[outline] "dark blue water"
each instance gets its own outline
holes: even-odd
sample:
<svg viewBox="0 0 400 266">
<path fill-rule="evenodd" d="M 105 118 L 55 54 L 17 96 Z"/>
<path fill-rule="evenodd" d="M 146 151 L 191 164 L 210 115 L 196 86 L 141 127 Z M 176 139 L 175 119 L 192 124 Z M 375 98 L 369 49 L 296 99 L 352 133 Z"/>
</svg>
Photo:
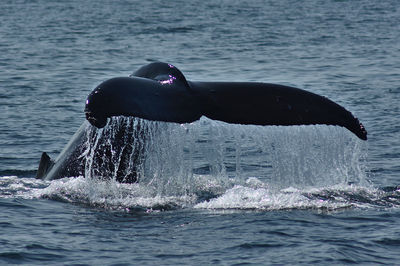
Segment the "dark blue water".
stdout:
<svg viewBox="0 0 400 266">
<path fill-rule="evenodd" d="M 397 264 L 400 257 L 400 29 L 400 4 L 396 1 L 199 1 L 37 1 L 1 1 L 0 14 L 0 264 L 124 265 L 129 264 L 197 265 L 212 264 L 234 265 L 241 264 Z M 83 110 L 86 97 L 94 87 L 107 78 L 128 75 L 141 66 L 154 61 L 170 62 L 179 68 L 189 80 L 220 81 L 259 81 L 292 85 L 326 96 L 346 107 L 362 121 L 369 133 L 367 142 L 361 141 L 343 128 L 329 126 L 267 127 L 231 125 L 205 119 L 186 125 L 164 124 L 162 134 L 154 142 L 145 178 L 138 184 L 121 184 L 80 177 L 50 181 L 34 180 L 41 152 L 45 151 L 55 158 L 84 120 Z"/>
</svg>

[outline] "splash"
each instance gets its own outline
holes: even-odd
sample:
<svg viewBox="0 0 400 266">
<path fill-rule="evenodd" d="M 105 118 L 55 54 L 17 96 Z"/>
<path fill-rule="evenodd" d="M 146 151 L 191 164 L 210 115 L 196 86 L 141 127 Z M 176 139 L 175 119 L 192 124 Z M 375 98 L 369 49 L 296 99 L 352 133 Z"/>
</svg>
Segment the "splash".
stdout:
<svg viewBox="0 0 400 266">
<path fill-rule="evenodd" d="M 324 126 L 268 127 L 246 125 L 234 125 L 205 118 L 190 124 L 165 123 L 134 118 L 118 117 L 112 119 L 107 127 L 100 129 L 88 126 L 86 148 L 83 154 L 86 158 L 85 177 L 91 181 L 81 180 L 76 184 L 69 184 L 67 191 L 71 191 L 75 188 L 90 182 L 84 191 L 95 191 L 90 194 L 81 194 L 78 188 L 77 194 L 84 195 L 81 199 L 95 205 L 100 204 L 128 206 L 132 204 L 148 207 L 156 205 L 171 205 L 170 200 L 176 201 L 177 206 L 196 204 L 197 209 L 226 206 L 217 202 L 231 202 L 225 207 L 234 208 L 266 208 L 263 200 L 278 197 L 274 202 L 279 202 L 277 209 L 283 206 L 292 206 L 290 202 L 299 201 L 298 207 L 311 205 L 303 201 L 304 197 L 301 192 L 311 188 L 323 188 L 336 185 L 363 184 L 367 183 L 363 160 L 364 151 L 362 143 L 340 128 Z M 250 186 L 249 180 L 256 180 L 265 187 L 255 188 Z M 128 181 L 139 181 L 131 185 L 113 182 L 111 186 L 109 181 Z M 301 191 L 297 193 L 281 192 L 288 188 L 292 188 Z M 254 199 L 246 203 L 241 195 Z M 113 197 L 119 200 L 110 202 Z M 104 179 L 108 184 L 103 187 Z M 233 201 L 234 195 L 239 196 Z M 264 195 L 255 198 L 254 195 Z"/>
<path fill-rule="evenodd" d="M 86 140 L 82 154 L 85 159 L 85 176 L 55 180 L 45 187 L 34 187 L 21 193 L 29 197 L 47 198 L 70 202 L 76 202 L 92 206 L 116 209 L 169 209 L 190 207 L 204 209 L 253 209 L 266 210 L 289 209 L 338 209 L 363 206 L 387 206 L 379 203 L 384 194 L 368 185 L 366 173 L 365 145 L 341 128 L 328 126 L 269 127 L 229 124 L 204 118 L 190 124 L 165 123 L 134 118 L 118 117 L 112 119 L 106 127 L 102 129 L 86 126 Z M 132 184 L 119 183 L 128 180 L 138 180 Z M 397 200 L 392 203 L 382 200 L 391 206 L 398 206 Z"/>
</svg>

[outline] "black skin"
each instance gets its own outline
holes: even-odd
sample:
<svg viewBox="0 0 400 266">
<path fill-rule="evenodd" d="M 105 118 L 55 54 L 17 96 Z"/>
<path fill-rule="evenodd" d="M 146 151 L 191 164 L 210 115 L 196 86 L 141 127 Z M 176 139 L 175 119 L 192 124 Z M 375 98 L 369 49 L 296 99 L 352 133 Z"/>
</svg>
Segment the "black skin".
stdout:
<svg viewBox="0 0 400 266">
<path fill-rule="evenodd" d="M 86 102 L 85 111 L 86 119 L 95 127 L 102 128 L 107 125 L 108 118 L 115 116 L 137 117 L 149 120 L 182 123 L 189 123 L 197 120 L 203 115 L 212 119 L 239 124 L 270 125 L 306 125 L 317 124 L 336 125 L 346 128 L 362 140 L 367 140 L 367 133 L 363 125 L 346 109 L 325 97 L 297 88 L 275 84 L 243 82 L 197 82 L 187 81 L 183 74 L 175 67 L 167 63 L 155 62 L 142 67 L 129 77 L 119 77 L 106 80 L 94 89 L 89 95 Z M 117 173 L 116 179 L 120 182 L 134 183 L 138 181 L 138 175 L 136 165 L 140 165 L 144 157 L 144 146 L 146 142 L 146 136 L 140 125 L 135 128 L 124 119 L 112 139 L 112 145 L 116 152 L 122 156 L 118 166 L 111 160 L 112 154 L 110 148 L 106 145 L 94 147 L 94 163 L 98 168 L 92 169 L 95 176 L 109 178 L 109 172 Z M 70 176 L 85 175 L 86 158 L 82 154 L 87 147 L 87 132 L 81 127 L 59 157 L 57 161 L 49 163 L 48 155 L 43 154 L 37 177 L 49 180 Z M 126 143 L 132 143 L 136 139 L 140 139 L 143 144 L 133 148 Z M 89 135 L 96 131 L 93 127 Z M 134 167 L 127 167 L 131 163 Z"/>
<path fill-rule="evenodd" d="M 146 142 L 146 137 L 140 120 L 135 124 L 130 119 L 123 118 L 113 127 L 112 134 L 103 134 L 97 142 L 97 146 L 95 147 L 91 146 L 90 149 L 94 151 L 93 161 L 91 161 L 92 175 L 99 178 L 108 179 L 115 173 L 115 178 L 118 182 L 125 183 L 133 183 L 137 182 L 139 175 L 139 169 L 144 159 L 144 146 Z M 93 140 L 96 132 L 92 129 L 90 138 Z M 84 165 L 82 170 L 86 170 Z M 133 163 L 129 164 L 131 160 Z M 85 175 L 83 173 L 79 175 Z"/>
<path fill-rule="evenodd" d="M 292 87 L 275 84 L 244 82 L 197 82 L 187 81 L 181 72 L 176 68 L 169 64 L 158 62 L 141 67 L 133 76 L 127 78 L 123 77 L 109 79 L 97 86 L 87 98 L 85 110 L 87 120 L 93 125 L 99 128 L 104 127 L 108 117 L 117 116 L 132 116 L 152 120 L 181 123 L 190 123 L 204 115 L 212 119 L 219 120 L 230 123 L 262 125 L 308 125 L 315 124 L 338 125 L 346 128 L 363 140 L 367 140 L 367 133 L 363 125 L 346 109 L 325 97 L 307 91 Z"/>
<path fill-rule="evenodd" d="M 125 183 L 134 183 L 138 180 L 140 168 L 144 159 L 144 152 L 146 141 L 145 126 L 141 126 L 143 121 L 138 120 L 136 123 L 132 123 L 132 119 L 122 118 L 112 128 L 112 130 L 105 130 L 100 136 L 96 128 L 84 123 L 78 130 L 59 156 L 55 162 L 51 161 L 47 154 L 43 152 L 36 178 L 51 180 L 68 177 L 84 176 L 90 172 L 90 175 L 102 179 L 108 179 L 113 175 L 118 182 Z M 83 154 L 90 154 L 91 159 Z"/>
</svg>

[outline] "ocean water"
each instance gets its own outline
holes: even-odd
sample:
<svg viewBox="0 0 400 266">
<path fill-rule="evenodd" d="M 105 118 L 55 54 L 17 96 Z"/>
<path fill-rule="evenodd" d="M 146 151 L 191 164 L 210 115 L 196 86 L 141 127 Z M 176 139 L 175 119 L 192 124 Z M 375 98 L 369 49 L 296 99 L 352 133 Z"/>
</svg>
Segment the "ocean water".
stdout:
<svg viewBox="0 0 400 266">
<path fill-rule="evenodd" d="M 19 0 L 0 2 L 0 264 L 51 265 L 179 265 L 362 264 L 397 264 L 400 258 L 400 7 L 396 0 L 382 1 L 234 1 L 78 1 Z M 85 120 L 83 110 L 86 97 L 96 85 L 108 78 L 129 75 L 140 67 L 154 61 L 168 62 L 179 68 L 188 80 L 211 81 L 255 81 L 277 83 L 302 88 L 327 97 L 344 106 L 360 119 L 368 131 L 368 141 L 362 141 L 343 128 L 330 126 L 269 127 L 233 125 L 204 118 L 190 124 L 173 124 L 144 121 L 153 136 L 141 181 L 136 184 L 123 184 L 80 176 L 51 181 L 34 179 L 42 151 L 55 158 Z M 99 136 L 112 136 L 112 129 L 125 118 L 114 118 L 107 127 L 96 132 Z M 127 122 L 136 123 L 134 117 Z"/>
</svg>

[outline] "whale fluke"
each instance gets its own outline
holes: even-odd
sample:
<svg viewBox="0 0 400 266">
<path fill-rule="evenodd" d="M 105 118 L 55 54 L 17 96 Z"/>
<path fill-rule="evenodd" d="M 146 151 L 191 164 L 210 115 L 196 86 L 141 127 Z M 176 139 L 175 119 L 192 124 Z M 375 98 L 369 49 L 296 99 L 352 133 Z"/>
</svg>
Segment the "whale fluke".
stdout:
<svg viewBox="0 0 400 266">
<path fill-rule="evenodd" d="M 348 111 L 343 107 L 325 97 L 297 88 L 277 84 L 248 82 L 201 82 L 187 81 L 182 72 L 171 64 L 157 62 L 144 66 L 129 77 L 113 78 L 105 81 L 95 88 L 87 98 L 85 110 L 87 120 L 93 125 L 100 128 L 105 126 L 109 116 L 133 116 L 150 120 L 181 123 L 189 123 L 199 119 L 203 115 L 213 119 L 235 124 L 278 125 L 284 126 L 321 124 L 342 126 L 349 130 L 362 140 L 367 140 L 367 133 L 363 125 Z"/>
<path fill-rule="evenodd" d="M 98 128 L 106 126 L 108 117 L 117 116 L 131 116 L 151 120 L 180 123 L 189 123 L 197 120 L 203 115 L 213 119 L 235 124 L 274 125 L 282 126 L 320 124 L 343 126 L 363 140 L 367 140 L 367 133 L 363 125 L 348 111 L 343 107 L 325 97 L 297 88 L 275 84 L 248 82 L 200 82 L 188 81 L 179 69 L 170 64 L 155 62 L 140 68 L 129 77 L 118 77 L 109 79 L 103 82 L 90 93 L 86 101 L 85 110 L 86 118 L 90 123 Z M 123 126 L 119 127 L 112 139 L 102 140 L 107 143 L 111 141 L 119 149 L 127 143 L 132 143 L 139 139 L 141 144 L 137 146 L 120 150 L 121 156 L 118 164 L 112 160 L 112 150 L 105 148 L 97 148 L 88 146 L 88 136 L 95 132 L 94 128 L 84 122 L 54 162 L 50 158 L 47 153 L 43 153 L 37 173 L 37 178 L 51 180 L 66 177 L 86 175 L 87 170 L 94 170 L 89 167 L 85 157 L 88 151 L 93 155 L 92 160 L 100 169 L 95 168 L 96 176 L 110 177 L 110 173 L 116 173 L 116 181 L 132 183 L 137 182 L 139 177 L 136 166 L 140 165 L 144 155 L 146 134 L 140 123 L 133 125 L 129 121 L 125 121 Z M 134 169 L 128 168 L 130 164 L 134 165 Z"/>
</svg>

